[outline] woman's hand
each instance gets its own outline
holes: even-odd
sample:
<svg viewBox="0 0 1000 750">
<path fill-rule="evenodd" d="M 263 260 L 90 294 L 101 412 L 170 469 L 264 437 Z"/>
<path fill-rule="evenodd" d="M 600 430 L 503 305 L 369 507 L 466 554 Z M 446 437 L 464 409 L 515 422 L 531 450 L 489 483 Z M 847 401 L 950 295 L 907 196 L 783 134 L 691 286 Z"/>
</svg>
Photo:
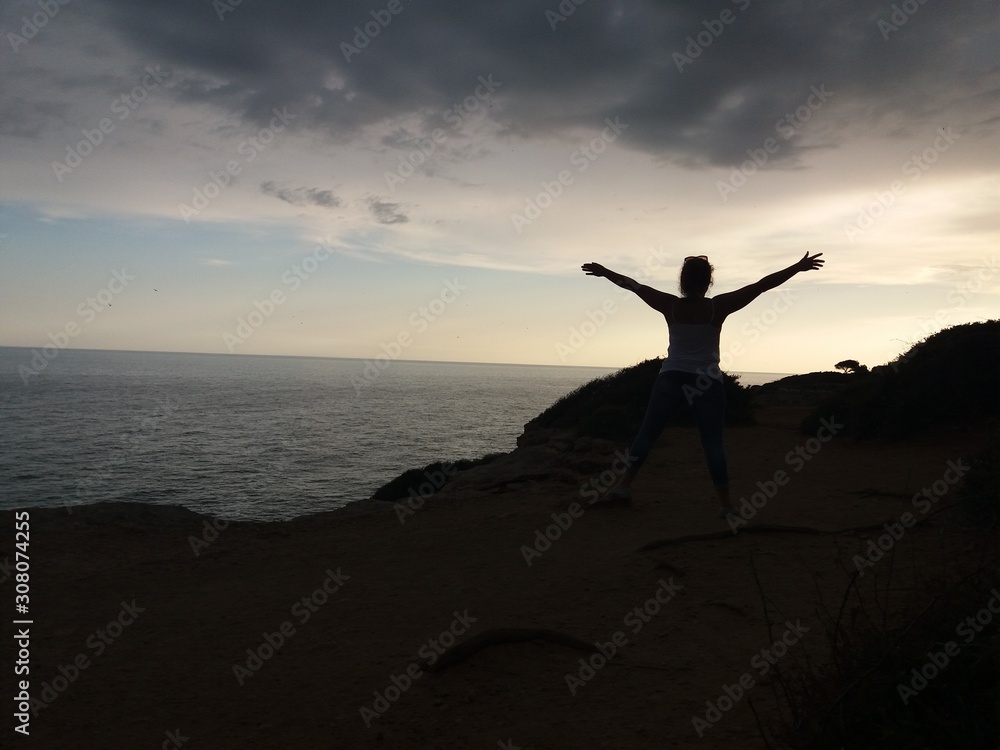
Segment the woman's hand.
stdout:
<svg viewBox="0 0 1000 750">
<path fill-rule="evenodd" d="M 817 270 L 821 268 L 826 261 L 818 259 L 823 253 L 818 253 L 810 257 L 808 251 L 799 262 L 797 262 L 794 266 L 797 272 L 802 271 Z"/>
<path fill-rule="evenodd" d="M 608 269 L 597 263 L 585 263 L 581 267 L 585 274 L 600 277 L 608 277 Z"/>
</svg>

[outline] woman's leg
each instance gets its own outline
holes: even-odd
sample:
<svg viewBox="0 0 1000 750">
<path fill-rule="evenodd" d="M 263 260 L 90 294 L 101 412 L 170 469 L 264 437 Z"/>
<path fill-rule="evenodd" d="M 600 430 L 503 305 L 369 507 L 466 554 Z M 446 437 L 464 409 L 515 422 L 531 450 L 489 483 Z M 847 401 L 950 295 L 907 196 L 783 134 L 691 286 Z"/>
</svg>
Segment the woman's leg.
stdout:
<svg viewBox="0 0 1000 750">
<path fill-rule="evenodd" d="M 723 435 L 725 420 L 725 390 L 723 380 L 712 379 L 711 385 L 693 396 L 691 400 L 710 474 L 724 513 L 732 510 L 729 489 L 729 475 L 723 440 Z"/>
<path fill-rule="evenodd" d="M 682 387 L 686 373 L 668 371 L 659 374 L 653 386 L 643 422 L 629 450 L 628 467 L 619 484 L 617 489 L 627 490 L 647 457 L 653 445 L 662 432 L 671 413 L 682 401 Z"/>
</svg>

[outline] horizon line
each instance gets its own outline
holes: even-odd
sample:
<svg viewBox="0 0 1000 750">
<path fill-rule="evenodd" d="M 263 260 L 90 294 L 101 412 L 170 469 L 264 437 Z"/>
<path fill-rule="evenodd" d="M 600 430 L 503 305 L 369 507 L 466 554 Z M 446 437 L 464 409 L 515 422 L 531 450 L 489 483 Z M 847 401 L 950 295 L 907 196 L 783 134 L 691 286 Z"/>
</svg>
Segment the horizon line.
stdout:
<svg viewBox="0 0 1000 750">
<path fill-rule="evenodd" d="M 132 353 L 248 357 L 293 358 L 335 360 L 346 360 L 362 362 L 376 361 L 372 358 L 350 357 L 327 355 L 274 354 L 178 351 L 88 348 L 65 347 L 58 351 Z M 391 361 L 408 363 L 431 364 L 480 365 L 534 367 L 548 367 L 582 369 L 620 370 L 637 364 L 643 360 L 624 365 L 579 365 L 501 362 L 445 360 L 420 360 L 396 359 Z M 765 371 L 735 370 L 734 372 L 752 372 L 759 374 L 797 375 L 802 373 L 792 373 L 773 371 Z M 0 344 L 0 349 L 14 349 L 35 350 L 39 347 Z"/>
</svg>

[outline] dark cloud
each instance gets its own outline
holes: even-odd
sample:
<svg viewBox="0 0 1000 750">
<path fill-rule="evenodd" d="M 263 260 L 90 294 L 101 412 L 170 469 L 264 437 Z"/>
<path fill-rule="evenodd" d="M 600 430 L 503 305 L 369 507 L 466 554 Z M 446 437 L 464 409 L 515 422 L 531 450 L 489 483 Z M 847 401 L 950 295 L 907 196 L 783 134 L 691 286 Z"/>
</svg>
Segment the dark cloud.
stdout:
<svg viewBox="0 0 1000 750">
<path fill-rule="evenodd" d="M 375 198 L 370 198 L 368 202 L 369 207 L 373 215 L 379 223 L 386 224 L 406 223 L 410 219 L 399 210 L 399 203 L 385 202 Z"/>
<path fill-rule="evenodd" d="M 273 181 L 264 181 L 260 186 L 262 193 L 275 197 L 292 205 L 298 206 L 313 205 L 329 208 L 337 207 L 342 203 L 341 199 L 335 196 L 331 190 L 325 189 L 299 187 L 297 188 L 280 187 Z"/>
<path fill-rule="evenodd" d="M 0 135 L 36 139 L 41 137 L 50 121 L 68 122 L 68 106 L 65 102 L 31 101 L 17 94 L 5 98 L 0 108 Z"/>
<path fill-rule="evenodd" d="M 734 163 L 774 134 L 777 122 L 806 104 L 812 87 L 826 86 L 833 96 L 823 143 L 830 148 L 860 128 L 888 133 L 902 121 L 948 125 L 945 107 L 955 103 L 955 82 L 968 99 L 995 88 L 998 17 L 993 0 L 940 0 L 924 3 L 871 3 L 860 0 L 640 0 L 583 4 L 564 20 L 545 14 L 560 3 L 511 2 L 485 6 L 456 0 L 435 3 L 402 1 L 401 12 L 384 25 L 386 2 L 292 0 L 279 4 L 243 2 L 221 19 L 208 1 L 103 0 L 108 22 L 145 55 L 177 71 L 172 93 L 188 101 L 209 102 L 263 126 L 277 106 L 297 115 L 293 126 L 320 131 L 335 139 L 352 139 L 362 127 L 407 116 L 432 127 L 464 128 L 467 114 L 486 114 L 509 135 L 530 137 L 566 133 L 579 127 L 600 130 L 606 117 L 619 117 L 627 126 L 620 143 L 665 160 L 692 165 Z M 805 145 L 795 130 L 775 159 L 791 160 Z M 383 146 L 407 142 L 406 134 L 389 134 Z M 893 8 L 915 8 L 910 16 Z"/>
</svg>

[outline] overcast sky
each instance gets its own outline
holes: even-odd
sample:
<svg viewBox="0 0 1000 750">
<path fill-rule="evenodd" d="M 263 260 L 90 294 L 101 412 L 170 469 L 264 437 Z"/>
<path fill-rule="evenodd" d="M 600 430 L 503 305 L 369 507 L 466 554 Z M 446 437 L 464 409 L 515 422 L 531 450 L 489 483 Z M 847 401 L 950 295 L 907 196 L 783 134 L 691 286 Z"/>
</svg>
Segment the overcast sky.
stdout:
<svg viewBox="0 0 1000 750">
<path fill-rule="evenodd" d="M 516 2 L 177 0 L 167 3 L 144 0 L 4 2 L 0 17 L 3 74 L 0 92 L 0 345 L 299 355 L 618 366 L 665 353 L 668 332 L 660 315 L 578 268 L 591 260 L 674 293 L 683 256 L 707 254 L 716 268 L 714 294 L 735 289 L 794 262 L 805 252 L 824 252 L 825 269 L 800 275 L 729 319 L 722 333 L 723 366 L 732 371 L 802 372 L 827 369 L 846 357 L 880 365 L 943 326 L 998 317 L 1000 304 L 1000 7 L 995 0 L 910 0 L 900 3 L 803 0 Z"/>
</svg>

